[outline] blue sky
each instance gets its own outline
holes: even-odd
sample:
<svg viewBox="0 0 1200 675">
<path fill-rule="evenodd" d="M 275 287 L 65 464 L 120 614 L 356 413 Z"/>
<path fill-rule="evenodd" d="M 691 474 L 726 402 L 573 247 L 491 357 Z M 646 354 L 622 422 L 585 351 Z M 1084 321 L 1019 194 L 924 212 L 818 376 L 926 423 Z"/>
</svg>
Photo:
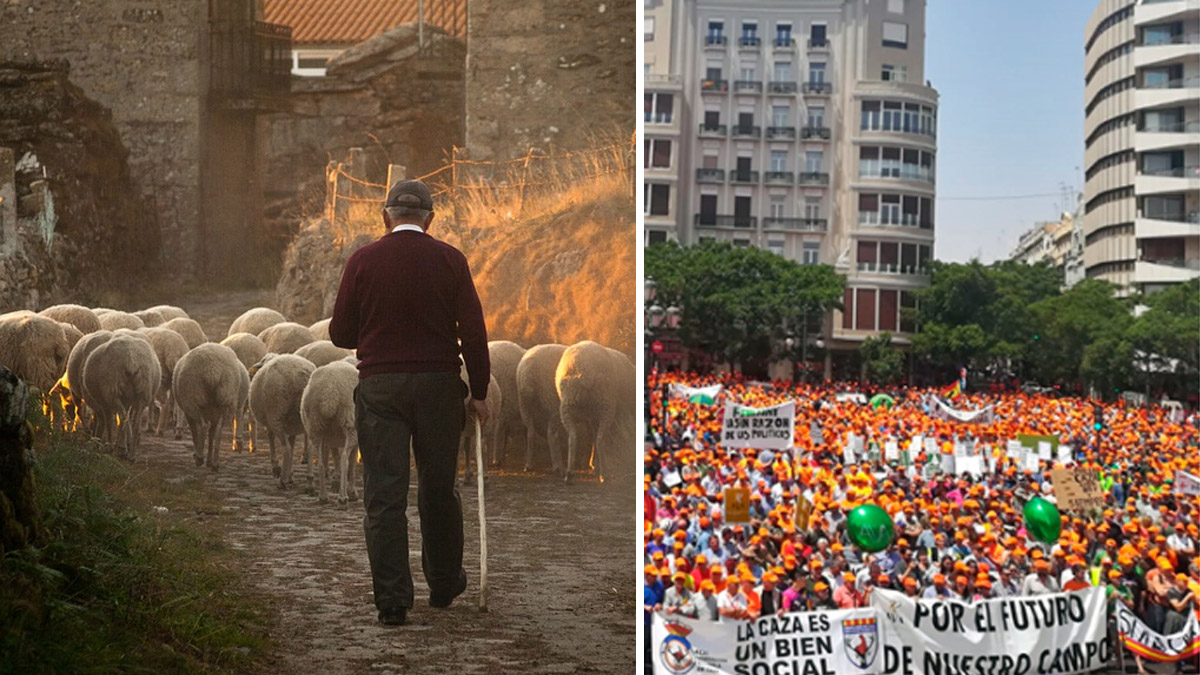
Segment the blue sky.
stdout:
<svg viewBox="0 0 1200 675">
<path fill-rule="evenodd" d="M 936 259 L 960 262 L 976 257 L 985 262 L 1008 256 L 1021 233 L 1040 221 L 1057 219 L 1062 184 L 1081 190 L 1083 154 L 1083 29 L 1097 2 L 1089 0 L 927 0 L 926 77 L 939 92 Z M 960 200 L 952 198 L 1024 195 L 1054 193 L 1049 197 L 1001 200 Z"/>
</svg>

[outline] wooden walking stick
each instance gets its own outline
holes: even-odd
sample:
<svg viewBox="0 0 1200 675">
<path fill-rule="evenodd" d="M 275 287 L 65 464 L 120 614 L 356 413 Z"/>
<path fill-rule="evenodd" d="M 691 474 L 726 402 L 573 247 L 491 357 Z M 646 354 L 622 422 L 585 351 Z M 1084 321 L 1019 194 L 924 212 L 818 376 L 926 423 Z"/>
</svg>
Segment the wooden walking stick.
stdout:
<svg viewBox="0 0 1200 675">
<path fill-rule="evenodd" d="M 484 485 L 484 475 L 485 467 L 482 446 L 482 432 L 479 419 L 475 416 L 474 420 L 475 430 L 475 445 L 477 465 L 478 504 L 480 548 L 480 590 L 479 607 L 481 612 L 487 612 L 487 536 L 485 502 Z"/>
</svg>

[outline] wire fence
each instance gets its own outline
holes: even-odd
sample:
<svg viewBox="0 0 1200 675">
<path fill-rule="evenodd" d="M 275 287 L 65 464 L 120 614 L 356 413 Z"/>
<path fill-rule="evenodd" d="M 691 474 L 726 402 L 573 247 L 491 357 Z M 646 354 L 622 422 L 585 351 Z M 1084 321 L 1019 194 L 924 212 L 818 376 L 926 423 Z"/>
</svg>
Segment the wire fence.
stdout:
<svg viewBox="0 0 1200 675">
<path fill-rule="evenodd" d="M 605 144 L 583 150 L 558 153 L 544 153 L 531 149 L 521 158 L 497 161 L 468 159 L 465 148 L 453 148 L 443 165 L 434 171 L 414 177 L 429 184 L 433 196 L 443 205 L 449 204 L 455 212 L 467 206 L 491 203 L 502 200 L 511 208 L 518 208 L 531 195 L 562 189 L 609 175 L 632 175 L 636 152 L 636 135 L 629 140 Z M 355 175 L 355 162 L 331 162 L 326 166 L 326 190 L 325 217 L 332 223 L 346 223 L 363 217 L 365 211 L 377 216 L 383 206 L 389 184 L 407 177 L 403 166 L 389 165 L 385 182 L 376 182 L 365 176 Z"/>
</svg>

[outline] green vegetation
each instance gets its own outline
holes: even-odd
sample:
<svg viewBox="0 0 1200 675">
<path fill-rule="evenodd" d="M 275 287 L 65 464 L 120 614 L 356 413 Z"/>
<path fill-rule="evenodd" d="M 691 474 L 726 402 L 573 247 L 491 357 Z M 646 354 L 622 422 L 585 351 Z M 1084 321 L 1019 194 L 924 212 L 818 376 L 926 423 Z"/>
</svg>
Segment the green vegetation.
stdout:
<svg viewBox="0 0 1200 675">
<path fill-rule="evenodd" d="M 718 354 L 730 361 L 750 361 L 776 357 L 787 331 L 792 330 L 798 336 L 804 324 L 817 325 L 826 311 L 841 304 L 845 280 L 828 265 L 802 265 L 761 249 L 710 243 L 684 248 L 672 243 L 652 245 L 645 250 L 645 276 L 654 278 L 658 286 L 659 305 L 677 304 L 683 312 L 678 335 L 685 345 Z M 817 332 L 810 328 L 809 336 Z"/>
<path fill-rule="evenodd" d="M 859 354 L 862 361 L 865 379 L 873 384 L 884 385 L 895 383 L 901 380 L 904 373 L 904 354 L 892 346 L 892 334 L 886 331 L 876 336 L 868 337 L 860 347 Z"/>
<path fill-rule="evenodd" d="M 127 467 L 80 434 L 38 433 L 35 480 L 46 537 L 32 547 L 7 553 L 0 562 L 0 673 L 147 673 L 256 672 L 268 651 L 266 632 L 268 613 L 237 587 L 233 553 L 201 529 L 181 523 L 178 513 L 193 513 L 200 496 L 196 484 L 166 484 L 157 476 L 132 475 Z M 155 511 L 158 505 L 167 505 L 168 512 Z"/>
</svg>

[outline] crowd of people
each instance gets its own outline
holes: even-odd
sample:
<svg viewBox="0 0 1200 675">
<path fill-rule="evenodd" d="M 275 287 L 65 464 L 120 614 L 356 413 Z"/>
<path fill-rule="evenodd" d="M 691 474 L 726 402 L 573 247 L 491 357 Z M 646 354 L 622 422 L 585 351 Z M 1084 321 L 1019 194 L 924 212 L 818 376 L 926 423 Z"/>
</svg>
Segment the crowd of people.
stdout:
<svg viewBox="0 0 1200 675">
<path fill-rule="evenodd" d="M 1104 587 L 1110 604 L 1125 603 L 1152 629 L 1165 634 L 1179 630 L 1200 604 L 1200 496 L 1174 490 L 1177 471 L 1200 475 L 1200 414 L 1151 405 L 1137 407 L 1073 397 L 996 391 L 962 394 L 949 403 L 958 410 L 994 409 L 983 423 L 967 424 L 931 415 L 929 401 L 939 390 L 907 388 L 889 391 L 895 404 L 872 406 L 847 392 L 874 394 L 852 383 L 810 385 L 788 382 L 752 383 L 735 374 L 709 375 L 652 372 L 647 378 L 648 428 L 644 461 L 644 607 L 647 632 L 653 611 L 715 621 L 747 620 L 772 614 L 865 606 L 876 588 L 894 589 L 915 597 L 970 600 Z M 1070 464 L 1098 471 L 1105 505 L 1084 512 L 1061 510 L 1061 537 L 1053 543 L 1038 542 L 1025 528 L 1021 508 L 1036 495 L 1055 501 L 1049 470 L 1061 466 L 1058 457 L 1022 467 L 1006 455 L 1006 444 L 1019 434 L 1052 435 L 1073 449 Z M 757 407 L 796 402 L 794 448 L 787 450 L 726 449 L 719 443 L 724 401 Z M 970 443 L 986 460 L 979 474 L 949 474 L 925 469 L 931 458 L 924 453 L 889 462 L 879 450 L 892 440 L 906 446 L 917 435 L 936 440 L 936 453 L 953 454 L 957 443 Z M 892 517 L 896 529 L 892 545 L 875 553 L 862 552 L 846 535 L 846 514 L 861 504 L 878 504 Z M 727 523 L 724 489 L 748 488 L 751 500 L 749 523 Z M 723 385 L 716 402 L 695 402 L 671 393 L 677 385 L 701 387 Z M 844 448 L 851 433 L 862 439 L 866 452 L 848 464 Z"/>
</svg>

